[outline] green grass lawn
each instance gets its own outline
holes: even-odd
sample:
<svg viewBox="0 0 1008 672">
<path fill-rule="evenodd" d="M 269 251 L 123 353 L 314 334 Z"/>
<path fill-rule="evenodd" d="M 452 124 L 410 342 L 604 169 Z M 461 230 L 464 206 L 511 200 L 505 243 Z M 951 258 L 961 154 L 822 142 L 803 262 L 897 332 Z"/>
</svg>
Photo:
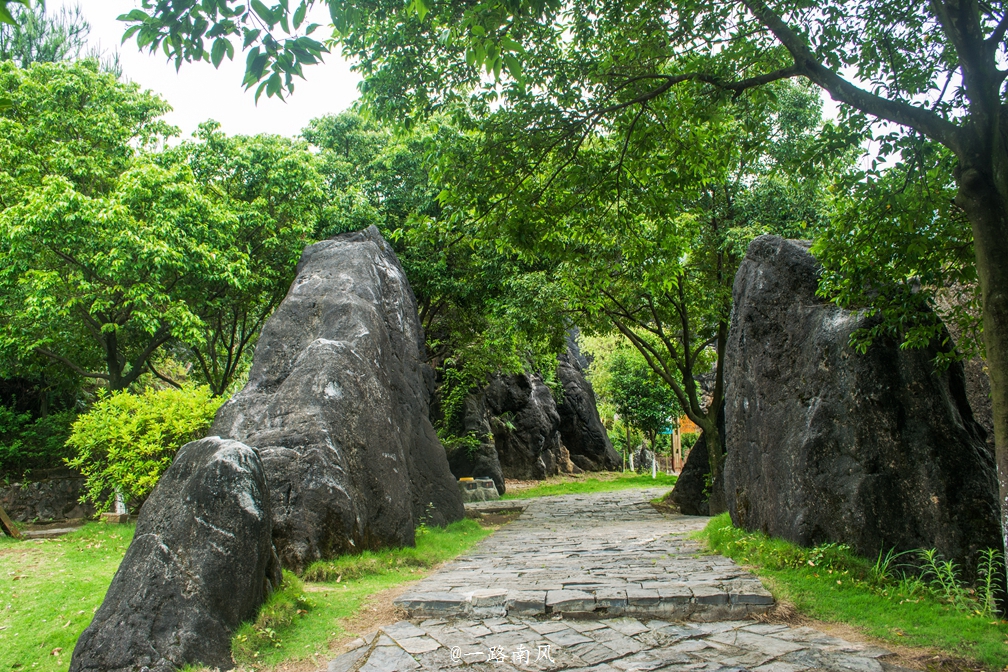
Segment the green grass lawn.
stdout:
<svg viewBox="0 0 1008 672">
<path fill-rule="evenodd" d="M 649 473 L 640 475 L 633 472 L 612 472 L 608 474 L 601 474 L 589 476 L 583 475 L 564 477 L 555 481 L 512 492 L 506 492 L 502 499 L 507 500 L 522 499 L 554 495 L 578 494 L 636 488 L 663 487 L 672 488 L 677 480 L 677 476 L 672 476 L 659 472 L 654 480 Z"/>
<path fill-rule="evenodd" d="M 0 666 L 0 670 L 67 670 L 76 639 L 90 622 L 102 599 L 133 535 L 134 526 L 89 523 L 80 530 L 56 539 L 20 541 L 0 536 Z"/>
<path fill-rule="evenodd" d="M 1 537 L 0 547 L 0 671 L 16 670 L 67 671 L 76 640 L 92 619 L 133 536 L 135 526 L 89 523 L 77 532 L 52 540 L 21 541 Z M 351 616 L 375 593 L 424 576 L 435 565 L 460 554 L 493 531 L 472 520 L 463 520 L 444 528 L 419 528 L 416 547 L 366 553 L 313 564 L 305 574 L 308 583 L 287 572 L 285 585 L 265 605 L 255 623 L 242 626 L 232 643 L 237 662 L 268 666 L 327 654 L 330 642 L 345 635 L 337 621 Z"/>
<path fill-rule="evenodd" d="M 875 638 L 911 647 L 927 647 L 980 663 L 989 669 L 1002 670 L 1008 665 L 1008 622 L 978 612 L 979 604 L 969 600 L 961 601 L 958 608 L 925 581 L 904 578 L 899 571 L 890 571 L 886 577 L 873 570 L 875 563 L 856 556 L 844 548 L 835 545 L 806 549 L 756 533 L 748 533 L 733 527 L 727 513 L 714 518 L 699 535 L 713 550 L 752 568 L 766 582 L 776 598 L 792 603 L 802 614 L 822 621 L 848 624 Z"/>
<path fill-rule="evenodd" d="M 353 616 L 371 595 L 407 582 L 423 578 L 431 568 L 464 552 L 493 531 L 467 518 L 443 528 L 422 528 L 418 530 L 415 548 L 392 549 L 313 563 L 304 574 L 305 582 L 286 572 L 284 588 L 273 595 L 261 611 L 256 623 L 243 625 L 235 635 L 232 648 L 236 662 L 243 664 L 271 666 L 318 656 L 323 666 L 328 657 L 329 643 L 346 634 L 337 621 Z"/>
</svg>

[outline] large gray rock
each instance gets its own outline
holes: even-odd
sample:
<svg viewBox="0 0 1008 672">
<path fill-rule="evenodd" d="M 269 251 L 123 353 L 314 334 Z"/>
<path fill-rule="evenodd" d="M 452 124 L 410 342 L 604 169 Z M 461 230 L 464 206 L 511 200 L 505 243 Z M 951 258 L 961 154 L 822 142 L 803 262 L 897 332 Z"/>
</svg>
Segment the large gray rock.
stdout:
<svg viewBox="0 0 1008 672">
<path fill-rule="evenodd" d="M 279 563 L 271 541 L 271 517 L 266 477 L 257 451 L 241 443 L 212 437 L 185 444 L 141 509 L 135 535 L 98 611 L 77 642 L 70 666 L 72 672 L 133 672 L 137 670 L 164 672 L 195 663 L 225 669 L 231 668 L 231 635 L 243 621 L 254 618 L 260 605 L 281 579 Z"/>
<path fill-rule="evenodd" d="M 727 460 L 725 470 L 725 490 L 733 523 L 749 530 L 758 530 L 804 545 L 841 541 L 868 558 L 888 549 L 936 548 L 944 556 L 971 568 L 976 550 L 999 546 L 995 467 L 966 398 L 961 365 L 936 374 L 933 364 L 935 349 L 905 350 L 882 338 L 862 356 L 848 346 L 852 331 L 872 324 L 870 316 L 842 309 L 815 296 L 820 267 L 803 243 L 763 235 L 752 242 L 735 278 L 733 311 L 726 355 Z"/>
<path fill-rule="evenodd" d="M 710 473 L 709 456 L 706 445 L 706 437 L 701 435 L 689 453 L 685 463 L 673 489 L 667 497 L 684 515 L 705 516 L 709 515 L 709 487 L 706 483 Z"/>
<path fill-rule="evenodd" d="M 617 469 L 621 464 L 621 459 L 614 449 L 599 416 L 593 388 L 584 375 L 581 355 L 575 342 L 569 339 L 567 350 L 558 357 L 557 376 L 563 387 L 563 398 L 557 409 L 560 419 L 559 430 L 563 444 L 569 452 L 571 461 L 581 469 L 587 471 L 597 471 Z"/>
<path fill-rule="evenodd" d="M 284 566 L 299 570 L 314 560 L 342 553 L 389 546 L 413 545 L 416 524 L 440 525 L 462 518 L 464 510 L 443 449 L 428 419 L 428 406 L 434 377 L 421 357 L 424 343 L 414 296 L 394 252 L 374 227 L 308 246 L 303 253 L 290 292 L 266 324 L 259 339 L 246 387 L 220 408 L 210 432 L 242 441 L 258 448 L 270 483 L 274 540 Z"/>
<path fill-rule="evenodd" d="M 505 494 L 506 486 L 490 424 L 484 395 L 470 395 L 465 401 L 464 436 L 472 437 L 473 445 L 461 443 L 446 449 L 450 470 L 456 478 L 472 477 L 479 478 L 483 477 L 492 479 L 499 495 Z"/>
<path fill-rule="evenodd" d="M 559 429 L 560 419 L 552 393 L 538 374 L 504 374 L 493 377 L 485 389 L 474 402 L 474 408 L 483 410 L 485 420 L 493 438 L 503 476 L 507 478 L 526 480 L 541 479 L 558 474 L 563 462 Z"/>
</svg>

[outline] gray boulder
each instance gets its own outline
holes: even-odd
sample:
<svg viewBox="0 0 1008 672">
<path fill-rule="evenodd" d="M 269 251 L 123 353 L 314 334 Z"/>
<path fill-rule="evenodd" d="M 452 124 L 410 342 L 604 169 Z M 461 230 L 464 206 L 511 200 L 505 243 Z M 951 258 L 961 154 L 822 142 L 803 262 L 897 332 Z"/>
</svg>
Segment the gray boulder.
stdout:
<svg viewBox="0 0 1008 672">
<path fill-rule="evenodd" d="M 70 666 L 72 672 L 132 672 L 136 670 L 164 672 L 195 663 L 223 669 L 231 669 L 231 635 L 243 621 L 254 618 L 260 605 L 281 579 L 279 563 L 272 546 L 269 494 L 262 464 L 255 450 L 241 443 L 212 437 L 185 444 L 141 509 L 135 535 L 98 611 L 77 642 Z"/>
<path fill-rule="evenodd" d="M 685 515 L 705 516 L 709 515 L 709 507 L 708 503 L 709 495 L 706 479 L 710 472 L 709 461 L 705 437 L 701 435 L 689 453 L 685 463 L 673 489 L 667 498 Z"/>
<path fill-rule="evenodd" d="M 654 453 L 644 445 L 640 445 L 634 455 L 634 463 L 635 471 L 640 474 L 647 473 L 651 473 L 654 462 Z"/>
<path fill-rule="evenodd" d="M 541 479 L 558 474 L 561 457 L 560 420 L 552 393 L 539 375 L 509 374 L 494 377 L 484 392 L 489 420 L 503 475 L 508 478 L 524 480 Z"/>
<path fill-rule="evenodd" d="M 564 389 L 563 400 L 557 407 L 560 420 L 559 430 L 563 444 L 570 453 L 570 460 L 579 468 L 586 471 L 597 471 L 617 469 L 621 464 L 621 458 L 614 449 L 599 416 L 593 388 L 584 375 L 581 356 L 576 344 L 569 338 L 567 350 L 558 357 L 557 376 Z"/>
<path fill-rule="evenodd" d="M 493 480 L 499 495 L 503 495 L 506 491 L 505 482 L 490 424 L 484 395 L 471 395 L 465 400 L 464 435 L 474 437 L 479 443 L 475 447 L 463 444 L 446 448 L 448 461 L 451 472 L 457 478 L 471 477 L 478 478 L 485 477 Z"/>
<path fill-rule="evenodd" d="M 220 409 L 210 431 L 255 446 L 261 455 L 271 490 L 274 541 L 284 566 L 299 570 L 316 559 L 378 547 L 412 545 L 417 524 L 442 525 L 461 518 L 465 513 L 443 449 L 427 416 L 434 376 L 421 357 L 424 345 L 415 299 L 395 253 L 374 227 L 308 246 L 303 253 L 290 292 L 266 324 L 257 345 L 247 385 Z"/>
<path fill-rule="evenodd" d="M 726 354 L 726 392 L 727 452 L 724 486 L 733 523 L 749 530 L 758 530 L 804 545 L 841 541 L 868 558 L 890 549 L 936 548 L 944 556 L 971 568 L 978 549 L 999 547 L 996 469 L 966 398 L 961 365 L 937 374 L 932 363 L 936 349 L 902 350 L 893 342 L 881 338 L 862 356 L 848 346 L 852 331 L 874 324 L 871 317 L 837 307 L 815 296 L 820 268 L 804 243 L 763 235 L 752 242 L 736 275 L 733 292 L 734 303 Z"/>
</svg>

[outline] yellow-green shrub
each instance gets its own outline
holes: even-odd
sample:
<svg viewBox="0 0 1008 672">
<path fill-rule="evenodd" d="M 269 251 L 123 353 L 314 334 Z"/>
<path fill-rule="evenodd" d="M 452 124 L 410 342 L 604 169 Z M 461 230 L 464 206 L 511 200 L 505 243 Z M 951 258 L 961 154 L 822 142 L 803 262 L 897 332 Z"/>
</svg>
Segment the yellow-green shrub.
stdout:
<svg viewBox="0 0 1008 672">
<path fill-rule="evenodd" d="M 66 463 L 86 476 L 86 498 L 93 502 L 100 512 L 112 508 L 117 490 L 132 509 L 141 505 L 166 469 L 170 466 L 179 448 L 186 443 L 202 437 L 224 399 L 212 396 L 209 387 L 201 386 L 180 389 L 150 390 L 138 395 L 120 392 L 101 398 L 88 413 L 81 415 L 74 423 L 67 444 L 77 455 Z"/>
</svg>

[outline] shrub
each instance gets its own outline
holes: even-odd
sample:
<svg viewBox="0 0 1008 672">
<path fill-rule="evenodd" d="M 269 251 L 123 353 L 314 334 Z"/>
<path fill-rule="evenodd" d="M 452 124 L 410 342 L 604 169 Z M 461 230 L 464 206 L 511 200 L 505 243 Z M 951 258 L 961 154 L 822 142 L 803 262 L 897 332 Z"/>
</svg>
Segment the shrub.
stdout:
<svg viewBox="0 0 1008 672">
<path fill-rule="evenodd" d="M 208 386 L 178 389 L 150 390 L 138 395 L 122 392 L 104 396 L 89 411 L 74 422 L 68 444 L 77 454 L 66 463 L 86 476 L 86 498 L 94 503 L 99 512 L 106 511 L 114 504 L 116 492 L 120 492 L 131 508 L 138 508 L 153 489 L 160 477 L 170 465 L 180 447 L 188 442 L 202 437 L 224 399 L 212 396 Z"/>
<path fill-rule="evenodd" d="M 19 413 L 15 410 L 6 406 L 0 405 L 0 474 L 16 477 L 32 470 L 56 467 L 62 465 L 64 459 L 73 453 L 64 445 L 70 433 L 70 426 L 77 414 L 72 409 L 51 413 L 44 417 L 33 419 L 31 413 Z"/>
</svg>

